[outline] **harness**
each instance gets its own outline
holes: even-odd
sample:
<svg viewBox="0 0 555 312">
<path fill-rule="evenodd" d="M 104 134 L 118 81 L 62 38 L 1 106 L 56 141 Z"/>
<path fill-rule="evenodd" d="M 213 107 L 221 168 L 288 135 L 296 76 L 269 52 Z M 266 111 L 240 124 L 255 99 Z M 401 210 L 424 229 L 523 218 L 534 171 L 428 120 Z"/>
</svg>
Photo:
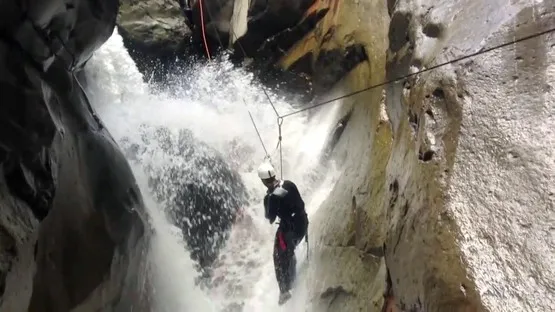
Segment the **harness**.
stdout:
<svg viewBox="0 0 555 312">
<path fill-rule="evenodd" d="M 284 181 L 280 179 L 278 186 L 274 189 L 270 195 L 271 196 L 276 196 L 280 198 L 281 199 L 285 198 L 287 196 L 288 192 L 285 188 L 283 188 Z M 295 218 L 296 214 L 295 212 L 289 215 L 285 215 L 286 219 L 282 218 L 283 214 L 278 208 L 277 212 L 280 219 L 280 227 L 283 222 L 285 222 L 284 226 L 285 225 L 287 225 L 291 220 Z"/>
</svg>

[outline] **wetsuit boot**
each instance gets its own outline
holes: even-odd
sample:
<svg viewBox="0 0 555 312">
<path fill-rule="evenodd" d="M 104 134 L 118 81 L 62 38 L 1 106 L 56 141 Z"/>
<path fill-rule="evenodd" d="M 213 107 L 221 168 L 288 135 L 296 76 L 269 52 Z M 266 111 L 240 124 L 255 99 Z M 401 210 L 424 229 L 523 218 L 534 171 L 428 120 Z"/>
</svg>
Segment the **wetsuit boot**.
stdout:
<svg viewBox="0 0 555 312">
<path fill-rule="evenodd" d="M 279 297 L 278 304 L 281 305 L 283 304 L 291 298 L 291 294 L 290 291 L 286 291 L 286 292 L 281 293 Z"/>
</svg>

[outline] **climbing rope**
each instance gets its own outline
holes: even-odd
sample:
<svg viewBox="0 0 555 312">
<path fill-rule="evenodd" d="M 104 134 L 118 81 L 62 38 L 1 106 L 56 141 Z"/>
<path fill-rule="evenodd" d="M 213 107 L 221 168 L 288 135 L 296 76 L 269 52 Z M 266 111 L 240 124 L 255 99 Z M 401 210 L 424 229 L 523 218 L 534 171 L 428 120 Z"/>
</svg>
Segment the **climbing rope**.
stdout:
<svg viewBox="0 0 555 312">
<path fill-rule="evenodd" d="M 282 180 L 283 178 L 283 164 L 282 145 L 282 130 L 283 118 L 278 116 L 277 120 L 278 126 L 278 143 L 280 155 L 280 176 Z"/>
<path fill-rule="evenodd" d="M 256 123 L 255 123 L 251 113 L 247 110 L 254 128 L 259 138 L 261 144 L 264 150 L 265 154 L 265 159 L 269 157 L 269 155 L 264 143 L 256 125 Z M 246 107 L 246 103 L 243 98 L 243 101 L 245 104 Z"/>
<path fill-rule="evenodd" d="M 280 163 L 280 178 L 283 179 L 283 161 L 282 138 L 282 127 L 284 118 L 280 115 L 265 88 L 261 86 L 261 88 L 273 110 L 277 118 L 278 132 L 278 141 L 276 145 L 276 150 L 279 149 Z M 234 38 L 243 54 L 244 58 L 248 57 L 244 48 L 235 33 L 230 28 L 230 33 Z M 253 123 L 254 125 L 254 120 Z"/>
<path fill-rule="evenodd" d="M 283 180 L 283 162 L 282 139 L 282 131 L 283 117 L 279 113 L 265 88 L 262 86 L 260 86 L 267 99 L 273 110 L 277 118 L 278 132 L 278 141 L 276 145 L 276 150 L 279 149 L 280 159 L 280 176 Z M 244 48 L 235 33 L 230 28 L 230 35 L 234 37 L 244 57 L 248 57 Z M 254 125 L 254 120 L 253 123 Z"/>
<path fill-rule="evenodd" d="M 199 6 L 200 14 L 201 26 L 202 36 L 206 52 L 208 60 L 211 60 L 211 58 L 207 42 L 205 34 L 204 14 L 203 11 L 203 4 L 202 0 L 199 0 Z"/>
<path fill-rule="evenodd" d="M 262 90 L 277 117 L 278 131 L 278 141 L 276 145 L 276 150 L 280 149 L 279 150 L 280 160 L 280 174 L 282 180 L 283 178 L 283 163 L 282 140 L 282 129 L 283 119 L 280 115 L 275 106 L 268 93 L 263 86 L 261 88 Z M 242 99 L 261 144 L 264 150 L 265 154 L 264 160 L 271 162 L 271 157 L 266 148 L 259 131 L 257 127 L 253 117 L 248 107 L 244 98 Z M 203 13 L 202 8 L 202 0 L 199 0 L 200 11 L 201 19 L 201 28 L 203 33 L 203 37 L 205 48 L 210 59 L 207 42 L 205 37 L 204 28 L 204 22 L 202 17 Z M 239 45 L 244 57 L 247 57 L 246 51 L 238 39 L 234 32 L 230 28 L 230 33 L 235 39 Z M 225 50 L 225 48 L 218 32 L 216 32 L 217 39 L 219 43 L 221 48 Z M 212 18 L 212 15 L 209 8 L 207 6 L 207 12 L 209 17 Z M 220 1 L 218 0 L 216 1 L 221 5 Z"/>
</svg>

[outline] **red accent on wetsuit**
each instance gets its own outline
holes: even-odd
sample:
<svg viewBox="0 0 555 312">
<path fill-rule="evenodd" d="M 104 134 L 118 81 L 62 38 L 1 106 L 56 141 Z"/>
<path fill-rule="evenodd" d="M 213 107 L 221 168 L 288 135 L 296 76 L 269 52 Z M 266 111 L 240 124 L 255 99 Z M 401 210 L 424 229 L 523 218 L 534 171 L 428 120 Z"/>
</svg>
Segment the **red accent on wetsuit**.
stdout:
<svg viewBox="0 0 555 312">
<path fill-rule="evenodd" d="M 280 247 L 282 251 L 285 251 L 286 249 L 286 244 L 283 238 L 283 234 L 280 230 L 280 232 L 278 232 L 278 238 Z"/>
</svg>

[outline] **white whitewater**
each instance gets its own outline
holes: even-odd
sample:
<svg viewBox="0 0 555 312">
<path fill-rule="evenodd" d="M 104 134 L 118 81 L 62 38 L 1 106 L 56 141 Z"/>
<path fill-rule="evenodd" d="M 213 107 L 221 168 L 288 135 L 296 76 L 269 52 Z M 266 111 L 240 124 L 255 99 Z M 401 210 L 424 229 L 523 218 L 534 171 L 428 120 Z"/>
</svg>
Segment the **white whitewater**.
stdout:
<svg viewBox="0 0 555 312">
<path fill-rule="evenodd" d="M 156 234 L 150 252 L 155 278 L 154 282 L 156 311 L 281 311 L 277 304 L 278 290 L 273 268 L 272 249 L 276 225 L 270 225 L 263 217 L 262 200 L 265 190 L 256 175 L 256 168 L 263 159 L 264 153 L 247 112 L 247 106 L 253 115 L 268 150 L 272 152 L 272 161 L 279 172 L 279 155 L 274 152 L 278 134 L 276 117 L 262 90 L 254 84 L 252 74 L 235 69 L 228 62 L 214 62 L 209 65 L 201 65 L 177 78 L 172 92 L 152 92 L 143 79 L 124 47 L 117 30 L 87 64 L 88 94 L 94 107 L 116 140 L 126 138 L 141 144 L 139 129 L 141 125 L 164 126 L 173 131 L 188 129 L 197 137 L 223 154 L 241 175 L 253 202 L 245 210 L 245 217 L 234 226 L 227 244 L 223 249 L 215 271 L 216 287 L 206 290 L 195 285 L 196 272 L 179 229 L 172 225 L 150 195 L 146 177 L 141 168 L 133 167 L 151 216 Z M 329 163 L 324 170 L 320 165 L 320 155 L 329 133 L 337 120 L 336 113 L 339 103 L 326 106 L 309 118 L 303 113 L 286 118 L 283 125 L 284 176 L 297 184 L 306 204 L 309 216 L 314 213 L 333 187 L 337 174 Z M 306 303 L 306 281 L 301 270 L 293 297 L 283 311 L 303 311 Z M 282 114 L 293 110 L 292 106 L 270 93 L 278 111 Z M 302 267 L 306 257 L 306 246 L 304 241 L 297 250 L 297 266 Z M 163 165 L 164 157 L 147 160 L 152 164 Z"/>
</svg>

